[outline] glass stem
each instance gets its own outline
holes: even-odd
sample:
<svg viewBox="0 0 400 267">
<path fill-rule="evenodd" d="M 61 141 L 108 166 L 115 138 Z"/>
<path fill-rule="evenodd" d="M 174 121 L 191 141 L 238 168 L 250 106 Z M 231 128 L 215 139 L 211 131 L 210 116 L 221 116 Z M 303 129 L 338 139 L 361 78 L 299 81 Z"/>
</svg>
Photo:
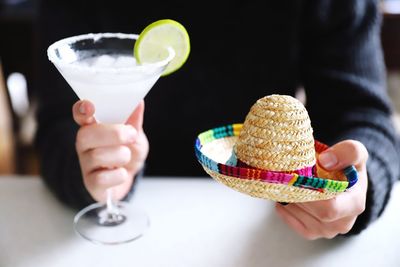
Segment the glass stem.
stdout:
<svg viewBox="0 0 400 267">
<path fill-rule="evenodd" d="M 122 214 L 121 213 L 119 207 L 114 203 L 113 198 L 113 192 L 111 188 L 108 188 L 106 192 L 107 196 L 106 203 L 106 208 L 101 211 L 104 211 L 100 213 L 99 217 L 99 221 L 98 223 L 103 226 L 114 226 L 118 225 L 122 223 L 126 220 L 126 216 Z"/>
<path fill-rule="evenodd" d="M 108 188 L 106 192 L 107 194 L 106 207 L 107 205 L 107 212 L 110 214 L 114 214 L 115 212 L 115 207 L 113 201 L 113 195 L 112 188 Z"/>
</svg>

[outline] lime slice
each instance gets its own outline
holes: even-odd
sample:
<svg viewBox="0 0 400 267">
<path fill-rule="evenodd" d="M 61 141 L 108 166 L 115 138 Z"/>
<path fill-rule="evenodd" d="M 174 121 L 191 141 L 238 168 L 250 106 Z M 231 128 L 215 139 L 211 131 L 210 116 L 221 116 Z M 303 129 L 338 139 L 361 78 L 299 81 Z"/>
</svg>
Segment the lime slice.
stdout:
<svg viewBox="0 0 400 267">
<path fill-rule="evenodd" d="M 168 75 L 181 68 L 188 58 L 190 51 L 190 41 L 189 36 L 186 30 L 179 22 L 169 19 L 163 19 L 152 23 L 145 28 L 140 34 L 134 45 L 134 56 L 139 64 L 149 63 L 153 63 L 167 58 L 169 54 L 168 47 L 172 48 L 175 52 L 175 56 L 169 64 L 163 73 L 162 76 Z"/>
</svg>

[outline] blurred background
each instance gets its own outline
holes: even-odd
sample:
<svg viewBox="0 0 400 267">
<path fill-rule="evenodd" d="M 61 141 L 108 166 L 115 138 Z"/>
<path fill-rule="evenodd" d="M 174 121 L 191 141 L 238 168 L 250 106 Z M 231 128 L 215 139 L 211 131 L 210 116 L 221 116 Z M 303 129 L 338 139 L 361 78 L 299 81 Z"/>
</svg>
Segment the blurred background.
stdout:
<svg viewBox="0 0 400 267">
<path fill-rule="evenodd" d="M 35 70 L 35 25 L 38 0 L 0 0 L 0 95 L 0 173 L 37 174 L 38 170 L 37 158 L 33 148 L 33 139 L 36 128 L 34 117 L 35 111 L 35 100 L 33 99 Z"/>
<path fill-rule="evenodd" d="M 33 145 L 33 140 L 36 129 L 36 124 L 34 116 L 36 106 L 34 97 L 35 85 L 36 40 L 35 29 L 37 14 L 37 7 L 40 0 L 0 0 L 0 120 L 0 174 L 39 174 L 38 162 Z M 381 36 L 388 76 L 387 77 L 388 90 L 396 110 L 400 112 L 400 0 L 382 0 L 380 4 L 383 15 L 383 23 Z M 397 115 L 394 119 L 399 126 L 400 121 Z"/>
</svg>

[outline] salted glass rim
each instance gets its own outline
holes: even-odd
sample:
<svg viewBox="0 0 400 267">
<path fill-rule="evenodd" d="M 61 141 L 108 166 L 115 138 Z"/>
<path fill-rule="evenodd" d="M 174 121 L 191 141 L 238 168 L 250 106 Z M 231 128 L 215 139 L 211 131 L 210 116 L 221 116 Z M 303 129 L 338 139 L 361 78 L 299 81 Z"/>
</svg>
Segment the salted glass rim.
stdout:
<svg viewBox="0 0 400 267">
<path fill-rule="evenodd" d="M 129 39 L 136 40 L 139 36 L 138 34 L 116 33 L 109 32 L 105 33 L 90 33 L 73 36 L 64 38 L 57 41 L 50 45 L 47 50 L 47 54 L 48 58 L 51 62 L 57 66 L 64 68 L 74 69 L 80 71 L 91 71 L 111 73 L 114 72 L 131 72 L 137 70 L 145 70 L 152 67 L 161 68 L 167 65 L 175 56 L 175 50 L 171 47 L 167 47 L 168 53 L 168 57 L 162 60 L 152 63 L 145 63 L 141 65 L 137 65 L 128 67 L 115 68 L 109 67 L 94 67 L 75 64 L 72 64 L 61 59 L 56 55 L 56 50 L 61 47 L 72 44 L 72 43 L 86 39 L 92 39 L 96 41 L 102 38 L 110 38 Z M 133 55 L 133 46 L 132 48 L 132 57 Z"/>
</svg>

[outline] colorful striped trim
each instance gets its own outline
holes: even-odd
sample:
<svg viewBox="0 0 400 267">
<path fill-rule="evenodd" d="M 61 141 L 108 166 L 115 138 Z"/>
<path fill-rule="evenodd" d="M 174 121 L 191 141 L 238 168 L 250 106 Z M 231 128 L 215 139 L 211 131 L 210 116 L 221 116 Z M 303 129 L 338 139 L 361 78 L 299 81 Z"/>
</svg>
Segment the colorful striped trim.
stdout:
<svg viewBox="0 0 400 267">
<path fill-rule="evenodd" d="M 206 156 L 201 150 L 204 145 L 218 139 L 235 136 L 239 136 L 242 124 L 233 124 L 215 128 L 214 128 L 199 134 L 195 142 L 195 154 L 200 164 L 213 171 L 225 175 L 242 179 L 257 180 L 268 183 L 292 185 L 298 187 L 321 191 L 326 190 L 333 192 L 342 192 L 354 185 L 358 179 L 358 173 L 354 166 L 347 167 L 343 172 L 347 179 L 347 181 L 341 181 L 315 177 L 316 171 L 315 165 L 312 168 L 312 176 L 301 175 L 310 171 L 306 170 L 299 170 L 293 173 L 283 172 L 279 172 L 264 170 L 248 167 L 226 165 L 225 163 L 219 163 Z M 321 153 L 329 147 L 321 142 L 315 141 L 315 146 L 316 152 Z"/>
</svg>

